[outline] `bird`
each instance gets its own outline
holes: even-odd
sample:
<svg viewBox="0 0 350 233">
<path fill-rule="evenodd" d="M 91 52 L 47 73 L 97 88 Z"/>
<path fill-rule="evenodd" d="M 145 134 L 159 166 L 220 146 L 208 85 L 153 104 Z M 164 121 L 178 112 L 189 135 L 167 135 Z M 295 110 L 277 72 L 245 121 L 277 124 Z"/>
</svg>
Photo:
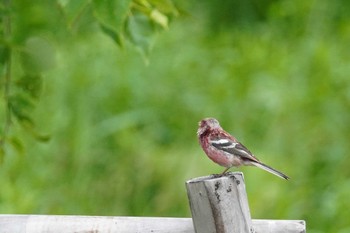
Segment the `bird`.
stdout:
<svg viewBox="0 0 350 233">
<path fill-rule="evenodd" d="M 203 118 L 199 123 L 199 127 L 197 132 L 197 136 L 200 144 L 202 148 L 208 157 L 214 162 L 226 168 L 220 175 L 224 175 L 230 168 L 234 167 L 238 167 L 243 165 L 248 166 L 255 166 L 273 174 L 283 179 L 287 180 L 291 179 L 288 176 L 277 170 L 263 163 L 259 160 L 241 143 L 233 136 L 224 130 L 220 125 L 219 121 L 214 118 Z"/>
</svg>

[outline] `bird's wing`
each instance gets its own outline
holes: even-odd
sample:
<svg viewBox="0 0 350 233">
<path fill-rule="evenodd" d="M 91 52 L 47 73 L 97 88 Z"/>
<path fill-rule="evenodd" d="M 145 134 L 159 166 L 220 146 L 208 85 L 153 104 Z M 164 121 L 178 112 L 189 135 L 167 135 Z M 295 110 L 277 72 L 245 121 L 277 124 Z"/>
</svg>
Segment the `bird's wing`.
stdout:
<svg viewBox="0 0 350 233">
<path fill-rule="evenodd" d="M 259 162 L 258 161 L 254 156 L 245 146 L 238 142 L 235 142 L 227 138 L 214 138 L 210 140 L 209 143 L 217 149 L 220 150 L 224 151 L 233 155 L 240 156 L 244 159 L 247 159 Z"/>
</svg>

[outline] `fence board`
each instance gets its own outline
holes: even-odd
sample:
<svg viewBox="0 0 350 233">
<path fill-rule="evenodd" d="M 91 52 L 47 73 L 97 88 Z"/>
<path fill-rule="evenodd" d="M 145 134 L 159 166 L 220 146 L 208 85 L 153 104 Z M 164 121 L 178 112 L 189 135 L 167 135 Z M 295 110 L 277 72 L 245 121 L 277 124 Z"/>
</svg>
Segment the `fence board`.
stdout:
<svg viewBox="0 0 350 233">
<path fill-rule="evenodd" d="M 58 215 L 0 215 L 0 233 L 194 233 L 194 230 L 191 218 L 177 218 L 139 217 L 118 217 L 96 216 L 80 216 Z M 261 233 L 305 233 L 305 222 L 301 220 L 252 220 L 253 226 L 256 232 Z"/>
<path fill-rule="evenodd" d="M 45 215 L 0 215 L 0 233 L 108 233 L 157 233 L 194 233 L 191 219 L 181 218 L 176 218 L 128 217 L 115 217 L 81 216 L 67 216 Z"/>
</svg>

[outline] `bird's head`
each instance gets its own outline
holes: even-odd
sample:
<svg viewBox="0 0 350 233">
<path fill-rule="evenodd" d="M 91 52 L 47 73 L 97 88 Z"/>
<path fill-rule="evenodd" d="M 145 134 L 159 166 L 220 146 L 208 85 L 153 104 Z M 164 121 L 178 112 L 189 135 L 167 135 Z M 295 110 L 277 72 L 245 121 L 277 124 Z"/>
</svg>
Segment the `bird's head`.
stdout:
<svg viewBox="0 0 350 233">
<path fill-rule="evenodd" d="M 203 118 L 199 123 L 199 127 L 197 133 L 198 136 L 200 136 L 212 130 L 216 129 L 220 129 L 221 127 L 218 121 L 214 118 Z"/>
</svg>

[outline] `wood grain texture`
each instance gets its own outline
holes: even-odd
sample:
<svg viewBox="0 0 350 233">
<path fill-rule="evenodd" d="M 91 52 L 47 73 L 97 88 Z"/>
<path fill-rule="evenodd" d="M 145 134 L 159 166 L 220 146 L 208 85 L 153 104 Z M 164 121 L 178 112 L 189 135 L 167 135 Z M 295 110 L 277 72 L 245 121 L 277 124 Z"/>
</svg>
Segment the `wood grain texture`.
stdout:
<svg viewBox="0 0 350 233">
<path fill-rule="evenodd" d="M 192 221 L 187 218 L 164 218 L 148 217 L 144 218 L 138 217 L 109 217 L 87 216 L 66 216 L 44 215 L 0 215 L 0 233 L 137 233 L 135 232 L 144 233 L 193 233 Z"/>
<path fill-rule="evenodd" d="M 306 224 L 304 220 L 252 220 L 253 222 L 253 226 L 257 233 L 306 233 Z"/>
<path fill-rule="evenodd" d="M 214 175 L 192 179 L 186 182 L 187 192 L 188 194 L 195 231 L 198 233 L 229 233 L 250 233 L 254 232 L 251 219 L 246 192 L 243 175 L 240 171 L 235 173 L 229 173 L 222 176 L 216 176 Z"/>
<path fill-rule="evenodd" d="M 191 218 L 185 218 L 131 217 L 117 217 L 95 216 L 70 216 L 66 215 L 62 216 L 50 215 L 0 215 L 0 233 L 194 233 L 194 230 Z M 253 220 L 253 226 L 257 233 L 305 233 L 305 222 L 301 220 Z"/>
</svg>

